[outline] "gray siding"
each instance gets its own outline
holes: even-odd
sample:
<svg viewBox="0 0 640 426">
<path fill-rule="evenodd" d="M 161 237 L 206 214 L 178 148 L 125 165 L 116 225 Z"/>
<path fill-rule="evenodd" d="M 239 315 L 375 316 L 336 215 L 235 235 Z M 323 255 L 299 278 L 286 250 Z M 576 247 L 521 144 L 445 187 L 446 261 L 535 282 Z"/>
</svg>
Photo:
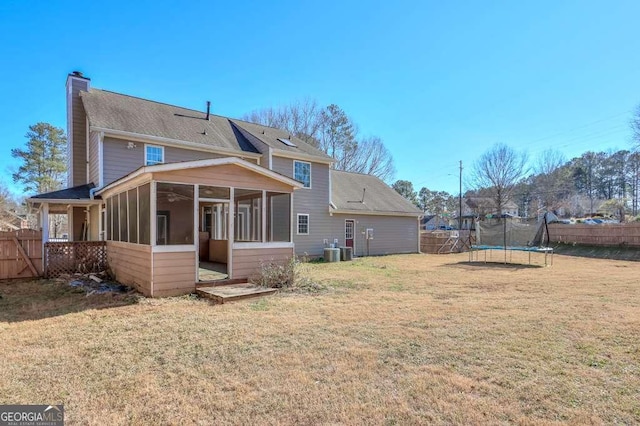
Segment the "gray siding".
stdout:
<svg viewBox="0 0 640 426">
<path fill-rule="evenodd" d="M 208 159 L 226 157 L 223 155 L 217 154 L 209 152 L 203 152 L 194 150 L 177 148 L 175 147 L 165 147 L 165 162 L 172 162 L 189 161 L 203 159 Z"/>
<path fill-rule="evenodd" d="M 330 242 L 341 236 L 332 229 L 332 222 L 329 213 L 329 165 L 320 163 L 311 163 L 311 189 L 304 188 L 296 190 L 293 195 L 293 223 L 294 227 L 293 238 L 297 255 L 319 256 L 323 255 L 324 244 L 323 240 L 327 238 Z M 293 159 L 273 156 L 272 161 L 272 170 L 289 177 L 293 177 Z M 309 235 L 297 235 L 297 213 L 309 214 Z"/>
<path fill-rule="evenodd" d="M 105 137 L 103 141 L 104 163 L 104 186 L 134 171 L 144 165 L 144 149 L 145 144 L 142 142 L 134 142 L 135 148 L 129 149 L 127 147 L 129 141 L 121 139 L 117 139 L 109 137 Z M 223 155 L 212 153 L 166 146 L 164 147 L 165 163 L 225 157 Z"/>
<path fill-rule="evenodd" d="M 68 95 L 67 102 L 71 104 L 70 110 L 71 116 L 68 120 L 68 125 L 72 127 L 68 129 L 70 153 L 70 160 L 72 167 L 71 186 L 83 185 L 87 183 L 87 134 L 86 129 L 87 125 L 85 109 L 79 96 L 80 91 L 88 91 L 88 81 L 75 78 L 71 80 L 71 93 Z"/>
<path fill-rule="evenodd" d="M 99 139 L 100 137 L 98 132 L 91 132 L 89 140 L 89 181 L 94 183 L 97 186 L 99 186 Z"/>
<path fill-rule="evenodd" d="M 103 185 L 107 185 L 112 182 L 130 173 L 143 165 L 144 159 L 144 143 L 136 142 L 137 147 L 132 149 L 127 148 L 128 142 L 120 139 L 116 139 L 105 137 L 103 140 L 103 153 L 104 157 L 103 162 L 104 166 L 103 175 L 104 180 Z"/>
<path fill-rule="evenodd" d="M 345 219 L 355 219 L 354 239 L 355 247 L 354 255 L 361 256 L 367 256 L 367 247 L 365 234 L 366 228 L 372 228 L 374 237 L 369 243 L 369 255 L 380 255 L 404 253 L 418 253 L 418 243 L 419 235 L 417 217 L 406 217 L 336 214 L 331 217 L 334 231 L 338 236 L 340 246 L 345 245 Z"/>
</svg>

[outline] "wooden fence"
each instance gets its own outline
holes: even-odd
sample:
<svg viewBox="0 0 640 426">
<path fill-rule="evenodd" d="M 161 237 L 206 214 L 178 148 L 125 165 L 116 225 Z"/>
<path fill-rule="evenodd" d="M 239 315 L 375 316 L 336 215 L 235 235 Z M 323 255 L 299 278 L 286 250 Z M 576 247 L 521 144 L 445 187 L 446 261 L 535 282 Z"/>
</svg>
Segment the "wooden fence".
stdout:
<svg viewBox="0 0 640 426">
<path fill-rule="evenodd" d="M 422 253 L 439 254 L 458 253 L 470 250 L 469 249 L 469 230 L 455 231 L 440 231 L 430 231 L 422 232 L 421 235 L 420 248 Z M 457 232 L 458 237 L 455 236 Z"/>
<path fill-rule="evenodd" d="M 582 224 L 575 224 L 571 225 L 554 223 L 549 225 L 549 235 L 551 243 L 559 243 L 589 245 L 602 246 L 623 246 L 636 247 L 640 248 L 640 223 L 636 222 L 616 224 L 600 224 L 596 225 Z"/>
<path fill-rule="evenodd" d="M 107 269 L 106 241 L 92 241 L 90 242 L 49 242 L 45 243 L 45 277 L 52 278 L 65 274 L 82 273 L 97 273 Z"/>
<path fill-rule="evenodd" d="M 38 231 L 25 229 L 16 231 L 0 232 L 0 279 L 26 278 L 42 276 L 43 269 L 42 248 L 42 233 Z"/>
</svg>

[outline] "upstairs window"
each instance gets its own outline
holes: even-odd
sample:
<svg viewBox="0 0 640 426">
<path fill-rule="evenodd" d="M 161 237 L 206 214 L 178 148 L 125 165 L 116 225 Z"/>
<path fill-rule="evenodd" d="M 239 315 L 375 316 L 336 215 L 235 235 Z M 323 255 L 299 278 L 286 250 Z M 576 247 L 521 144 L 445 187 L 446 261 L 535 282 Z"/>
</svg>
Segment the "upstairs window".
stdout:
<svg viewBox="0 0 640 426">
<path fill-rule="evenodd" d="M 164 163 L 164 148 L 160 146 L 149 145 L 145 145 L 145 165 L 147 166 Z"/>
<path fill-rule="evenodd" d="M 311 188 L 311 163 L 299 161 L 294 161 L 294 179 L 304 184 L 304 188 Z"/>
</svg>

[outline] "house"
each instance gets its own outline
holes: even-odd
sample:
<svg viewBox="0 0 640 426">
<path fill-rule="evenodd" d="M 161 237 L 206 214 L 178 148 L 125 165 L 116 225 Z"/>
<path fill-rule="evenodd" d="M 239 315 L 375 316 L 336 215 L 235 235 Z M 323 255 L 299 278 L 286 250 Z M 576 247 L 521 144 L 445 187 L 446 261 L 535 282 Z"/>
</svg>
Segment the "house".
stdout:
<svg viewBox="0 0 640 426">
<path fill-rule="evenodd" d="M 23 214 L 19 214 L 12 210 L 4 209 L 0 214 L 0 231 L 14 231 L 22 229 L 28 229 L 29 227 L 27 217 Z"/>
<path fill-rule="evenodd" d="M 314 147 L 282 130 L 212 114 L 208 108 L 202 112 L 91 87 L 91 80 L 77 71 L 67 77 L 67 122 L 69 143 L 68 188 L 31 197 L 28 202 L 38 211 L 44 241 L 49 240 L 49 214 L 68 214 L 69 241 L 106 240 L 109 265 L 119 281 L 136 287 L 144 294 L 155 297 L 190 293 L 201 279 L 244 279 L 255 273 L 261 261 L 284 260 L 294 255 L 321 256 L 324 248 L 332 244 L 351 246 L 356 256 L 419 252 L 419 220 L 421 212 L 376 177 L 331 170 L 333 159 Z"/>
<path fill-rule="evenodd" d="M 463 218 L 468 217 L 484 217 L 489 214 L 493 215 L 497 214 L 497 209 L 495 200 L 490 197 L 467 197 L 464 199 L 463 210 Z M 507 215 L 516 217 L 519 216 L 519 208 L 517 204 L 511 200 L 507 200 L 501 208 L 500 215 Z"/>
<path fill-rule="evenodd" d="M 423 231 L 444 230 L 448 230 L 452 229 L 449 220 L 444 217 L 440 215 L 426 215 L 421 220 L 421 228 Z"/>
</svg>

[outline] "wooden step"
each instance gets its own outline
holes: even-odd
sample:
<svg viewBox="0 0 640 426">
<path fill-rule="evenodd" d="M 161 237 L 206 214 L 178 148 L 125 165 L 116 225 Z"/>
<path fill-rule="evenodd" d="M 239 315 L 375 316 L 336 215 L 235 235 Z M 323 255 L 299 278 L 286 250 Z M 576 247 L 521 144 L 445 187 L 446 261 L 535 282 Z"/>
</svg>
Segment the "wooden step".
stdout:
<svg viewBox="0 0 640 426">
<path fill-rule="evenodd" d="M 238 279 L 227 279 L 207 281 L 201 281 L 197 282 L 195 286 L 196 288 L 211 287 L 231 285 L 238 284 L 247 284 L 247 279 L 240 278 Z"/>
<path fill-rule="evenodd" d="M 200 287 L 195 290 L 198 296 L 212 300 L 217 304 L 221 304 L 251 298 L 271 295 L 277 292 L 277 289 L 267 288 L 254 285 L 245 282 L 220 286 Z"/>
</svg>

